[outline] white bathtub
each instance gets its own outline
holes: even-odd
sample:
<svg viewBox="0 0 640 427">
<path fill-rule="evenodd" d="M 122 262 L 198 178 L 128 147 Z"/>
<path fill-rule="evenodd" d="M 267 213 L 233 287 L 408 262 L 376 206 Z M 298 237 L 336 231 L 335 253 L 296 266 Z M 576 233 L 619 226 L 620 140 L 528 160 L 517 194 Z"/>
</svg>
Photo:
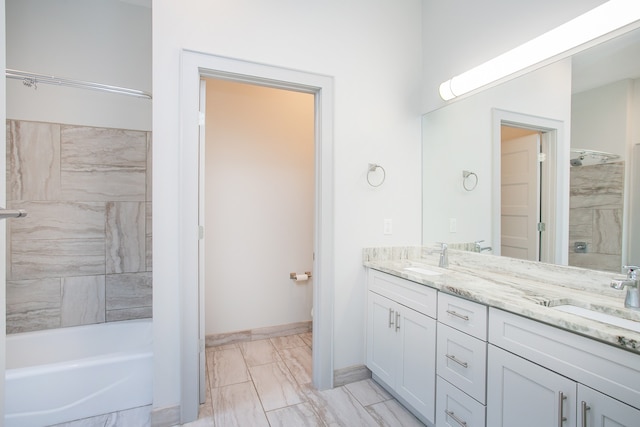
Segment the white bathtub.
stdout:
<svg viewBox="0 0 640 427">
<path fill-rule="evenodd" d="M 6 354 L 5 427 L 39 427 L 152 404 L 152 323 L 150 319 L 143 319 L 6 335 Z"/>
</svg>

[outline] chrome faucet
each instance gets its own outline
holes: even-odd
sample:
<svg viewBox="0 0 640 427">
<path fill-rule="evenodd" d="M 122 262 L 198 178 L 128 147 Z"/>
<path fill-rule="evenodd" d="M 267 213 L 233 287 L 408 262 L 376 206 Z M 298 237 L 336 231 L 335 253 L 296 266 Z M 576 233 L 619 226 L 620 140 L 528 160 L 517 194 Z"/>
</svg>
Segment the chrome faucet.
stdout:
<svg viewBox="0 0 640 427">
<path fill-rule="evenodd" d="M 624 266 L 624 268 L 628 270 L 626 279 L 620 280 L 615 279 L 611 281 L 611 287 L 620 290 L 627 286 L 627 291 L 624 306 L 636 310 L 640 310 L 640 297 L 639 280 L 637 271 L 640 267 L 636 266 Z"/>
<path fill-rule="evenodd" d="M 479 241 L 475 241 L 474 244 L 475 252 L 481 253 L 482 252 L 487 251 L 491 251 L 492 249 L 490 246 L 484 247 L 481 246 L 481 243 L 485 241 L 483 240 L 477 240 Z"/>
<path fill-rule="evenodd" d="M 445 243 L 441 243 L 440 257 L 439 260 L 439 267 L 446 268 L 449 266 L 448 259 L 448 245 Z"/>
</svg>

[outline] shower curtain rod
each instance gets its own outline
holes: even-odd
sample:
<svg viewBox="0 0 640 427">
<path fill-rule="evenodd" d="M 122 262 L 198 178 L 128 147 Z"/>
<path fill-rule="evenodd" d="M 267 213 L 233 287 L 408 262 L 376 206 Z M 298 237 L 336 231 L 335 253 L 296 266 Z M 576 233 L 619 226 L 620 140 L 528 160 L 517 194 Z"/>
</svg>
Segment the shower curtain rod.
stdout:
<svg viewBox="0 0 640 427">
<path fill-rule="evenodd" d="M 152 98 L 151 94 L 140 90 L 132 89 L 92 82 L 63 78 L 11 69 L 6 69 L 6 77 L 9 78 L 22 80 L 23 84 L 28 87 L 32 87 L 36 88 L 39 83 L 87 89 L 96 90 L 148 99 Z"/>
<path fill-rule="evenodd" d="M 606 161 L 619 159 L 620 157 L 619 155 L 602 151 L 583 149 L 575 148 L 577 149 L 570 149 L 571 153 L 576 153 L 579 157 L 583 158 L 588 156 L 592 158 L 601 160 L 602 162 L 606 162 Z"/>
</svg>

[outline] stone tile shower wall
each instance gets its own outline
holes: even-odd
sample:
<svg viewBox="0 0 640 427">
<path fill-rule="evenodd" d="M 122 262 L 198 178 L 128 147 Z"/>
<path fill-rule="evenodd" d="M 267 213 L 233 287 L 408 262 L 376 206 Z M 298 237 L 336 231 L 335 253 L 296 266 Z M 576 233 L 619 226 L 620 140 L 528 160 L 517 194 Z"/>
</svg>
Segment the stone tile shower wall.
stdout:
<svg viewBox="0 0 640 427">
<path fill-rule="evenodd" d="M 7 120 L 7 206 L 13 209 L 26 209 L 28 217 L 7 221 L 7 333 L 12 333 L 148 317 L 152 316 L 151 189 L 151 132 Z"/>
<path fill-rule="evenodd" d="M 599 270 L 621 272 L 621 262 L 624 191 L 624 162 L 609 163 L 571 167 L 570 176 L 569 265 Z M 577 242 L 587 242 L 587 253 L 575 253 L 573 244 Z"/>
</svg>

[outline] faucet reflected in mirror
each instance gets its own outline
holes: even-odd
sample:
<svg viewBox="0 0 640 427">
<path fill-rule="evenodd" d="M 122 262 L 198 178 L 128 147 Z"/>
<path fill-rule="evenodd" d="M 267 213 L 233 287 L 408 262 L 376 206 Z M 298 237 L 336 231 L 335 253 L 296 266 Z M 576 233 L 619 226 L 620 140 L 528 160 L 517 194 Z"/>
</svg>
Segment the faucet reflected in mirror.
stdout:
<svg viewBox="0 0 640 427">
<path fill-rule="evenodd" d="M 637 275 L 637 271 L 640 267 L 636 266 L 623 266 L 628 270 L 626 279 L 622 280 L 613 279 L 611 283 L 611 287 L 618 290 L 624 289 L 626 286 L 627 290 L 624 306 L 635 310 L 640 310 L 640 293 L 639 280 Z"/>
</svg>

